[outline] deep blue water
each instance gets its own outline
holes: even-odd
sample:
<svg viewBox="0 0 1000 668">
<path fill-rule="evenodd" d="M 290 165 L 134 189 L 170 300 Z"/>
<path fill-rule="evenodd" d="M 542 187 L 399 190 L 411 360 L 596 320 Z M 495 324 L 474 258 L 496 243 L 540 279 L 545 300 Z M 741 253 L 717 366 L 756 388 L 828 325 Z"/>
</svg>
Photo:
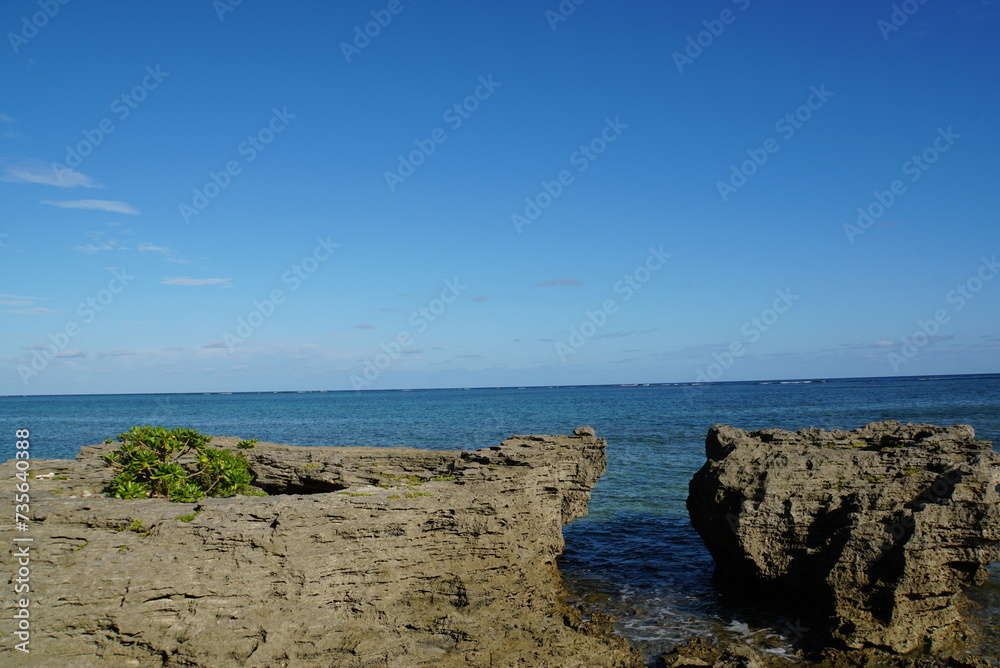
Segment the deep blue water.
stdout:
<svg viewBox="0 0 1000 668">
<path fill-rule="evenodd" d="M 811 426 L 850 429 L 871 421 L 889 419 L 945 425 L 972 424 L 979 438 L 1000 443 L 1000 375 L 925 378 L 839 379 L 812 382 L 732 383 L 702 385 L 607 386 L 362 392 L 0 397 L 0 428 L 12 447 L 14 429 L 31 429 L 34 457 L 73 457 L 81 445 L 97 443 L 139 424 L 192 427 L 204 433 L 308 446 L 405 446 L 440 449 L 472 449 L 494 445 L 511 434 L 570 433 L 576 426 L 589 425 L 608 441 L 609 470 L 593 492 L 590 515 L 566 527 L 567 550 L 561 565 L 573 596 L 619 617 L 618 631 L 651 653 L 694 635 L 725 635 L 735 613 L 721 607 L 710 585 L 711 560 L 688 522 L 684 503 L 689 479 L 704 462 L 703 440 L 711 424 L 723 423 L 746 429 L 777 427 L 793 430 Z M 989 608 L 990 618 L 1000 626 L 1000 570 L 994 569 L 994 581 L 976 594 Z M 788 636 L 795 634 L 796 620 L 770 620 L 770 627 Z"/>
</svg>

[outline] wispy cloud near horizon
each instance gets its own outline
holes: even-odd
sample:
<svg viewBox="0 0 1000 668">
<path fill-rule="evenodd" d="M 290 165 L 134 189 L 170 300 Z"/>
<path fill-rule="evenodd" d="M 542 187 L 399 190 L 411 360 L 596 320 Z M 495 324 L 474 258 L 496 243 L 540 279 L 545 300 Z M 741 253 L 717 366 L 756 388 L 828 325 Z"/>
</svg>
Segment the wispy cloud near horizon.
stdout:
<svg viewBox="0 0 1000 668">
<path fill-rule="evenodd" d="M 110 239 L 111 240 L 100 242 L 97 244 L 90 243 L 90 244 L 74 246 L 73 250 L 86 254 L 91 254 L 99 252 L 116 250 L 123 251 L 128 250 L 128 248 L 122 245 L 118 240 Z"/>
<path fill-rule="evenodd" d="M 46 298 L 37 297 L 31 296 L 19 295 L 7 294 L 0 294 L 0 298 L 14 299 L 21 300 L 30 300 L 35 301 L 39 300 L 48 299 Z"/>
<path fill-rule="evenodd" d="M 231 278 L 213 278 L 197 279 L 189 277 L 163 277 L 160 282 L 164 285 L 195 286 L 218 285 L 225 287 L 232 287 L 230 284 Z"/>
<path fill-rule="evenodd" d="M 136 215 L 140 211 L 126 202 L 121 201 L 85 199 L 86 200 L 59 201 L 43 200 L 41 203 L 63 208 L 91 210 L 97 210 L 128 215 Z"/>
<path fill-rule="evenodd" d="M 182 264 L 192 264 L 192 261 L 178 256 L 177 251 L 172 248 L 166 246 L 162 246 L 149 242 L 140 242 L 137 249 L 140 253 L 160 253 L 164 259 L 171 262 Z"/>
<path fill-rule="evenodd" d="M 583 284 L 582 281 L 575 279 L 557 279 L 553 280 L 545 281 L 535 284 L 535 287 L 545 287 L 568 286 L 578 286 Z"/>
<path fill-rule="evenodd" d="M 5 314 L 26 315 L 41 315 L 58 313 L 58 311 L 41 307 L 34 307 L 34 308 L 7 310 L 4 311 Z"/>
</svg>

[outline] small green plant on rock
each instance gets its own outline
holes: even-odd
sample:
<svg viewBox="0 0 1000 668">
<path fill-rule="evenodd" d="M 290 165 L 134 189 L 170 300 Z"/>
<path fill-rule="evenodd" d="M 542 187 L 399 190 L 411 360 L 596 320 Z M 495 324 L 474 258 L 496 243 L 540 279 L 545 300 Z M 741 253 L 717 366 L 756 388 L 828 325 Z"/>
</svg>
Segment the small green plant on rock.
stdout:
<svg viewBox="0 0 1000 668">
<path fill-rule="evenodd" d="M 131 525 L 123 524 L 113 527 L 117 532 L 131 531 L 146 538 L 152 533 L 152 529 L 143 529 L 142 521 L 137 519 L 132 522 Z"/>
<path fill-rule="evenodd" d="M 111 496 L 123 499 L 157 497 L 179 502 L 196 502 L 207 496 L 229 497 L 242 491 L 254 480 L 247 461 L 242 454 L 227 450 L 206 447 L 212 438 L 191 429 L 170 429 L 148 426 L 136 426 L 117 437 L 122 446 L 103 457 L 104 461 L 115 470 L 116 474 L 106 490 Z M 178 461 L 187 456 L 194 461 L 186 467 Z"/>
<path fill-rule="evenodd" d="M 866 478 L 869 483 L 876 483 L 880 482 L 883 478 L 882 476 L 876 475 L 867 475 Z"/>
<path fill-rule="evenodd" d="M 200 509 L 196 509 L 193 513 L 176 517 L 175 519 L 185 522 L 191 522 L 203 511 Z"/>
</svg>

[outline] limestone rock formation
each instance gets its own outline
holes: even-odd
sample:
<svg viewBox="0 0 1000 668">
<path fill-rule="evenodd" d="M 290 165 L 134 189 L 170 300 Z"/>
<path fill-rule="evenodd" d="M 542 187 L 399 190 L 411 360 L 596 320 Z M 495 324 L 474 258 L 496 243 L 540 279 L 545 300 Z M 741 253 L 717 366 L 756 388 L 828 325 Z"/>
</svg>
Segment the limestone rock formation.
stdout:
<svg viewBox="0 0 1000 668">
<path fill-rule="evenodd" d="M 691 520 L 715 559 L 718 581 L 723 590 L 780 608 L 783 614 L 807 617 L 818 642 L 849 648 L 874 648 L 899 654 L 916 650 L 945 651 L 967 633 L 962 614 L 967 602 L 962 590 L 986 581 L 986 566 L 1000 558 L 997 542 L 1000 538 L 1000 458 L 987 442 L 976 441 L 973 429 L 964 425 L 944 427 L 886 421 L 847 431 L 765 429 L 749 432 L 723 425 L 712 426 L 706 441 L 707 464 L 691 479 L 687 503 Z"/>
<path fill-rule="evenodd" d="M 5 646 L 0 662 L 5 666 L 324 667 L 437 667 L 538 666 L 623 668 L 643 665 L 639 657 L 622 638 L 604 635 L 581 621 L 581 613 L 565 604 L 556 559 L 563 549 L 562 525 L 586 513 L 590 490 L 605 470 L 605 443 L 589 428 L 578 428 L 572 436 L 515 436 L 494 447 L 476 451 L 434 451 L 406 448 L 309 448 L 261 443 L 247 453 L 265 497 L 210 498 L 196 504 L 106 498 L 99 493 L 110 474 L 99 457 L 109 446 L 84 447 L 77 461 L 35 460 L 32 472 L 55 476 L 31 480 L 31 530 L 31 569 L 31 654 L 23 655 Z M 15 479 L 12 461 L 0 466 L 0 495 L 11 499 Z M 5 552 L 13 545 L 10 517 L 3 517 L 0 536 Z M 10 639 L 12 607 L 3 606 L 0 631 Z M 215 439 L 215 447 L 233 447 L 238 439 Z"/>
</svg>

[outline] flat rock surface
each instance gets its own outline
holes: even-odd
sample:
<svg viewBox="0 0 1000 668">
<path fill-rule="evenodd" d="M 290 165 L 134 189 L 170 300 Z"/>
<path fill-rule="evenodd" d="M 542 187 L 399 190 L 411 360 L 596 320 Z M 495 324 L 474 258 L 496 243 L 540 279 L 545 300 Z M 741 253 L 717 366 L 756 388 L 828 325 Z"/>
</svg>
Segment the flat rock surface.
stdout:
<svg viewBox="0 0 1000 668">
<path fill-rule="evenodd" d="M 639 656 L 621 638 L 606 636 L 580 621 L 580 613 L 567 605 L 555 558 L 563 551 L 562 525 L 586 513 L 591 489 L 605 470 L 605 442 L 585 427 L 568 436 L 514 436 L 496 447 L 475 451 L 434 451 L 405 448 L 300 447 L 263 443 L 245 452 L 267 497 L 212 498 L 188 505 L 155 499 L 125 501 L 100 494 L 111 473 L 99 458 L 110 446 L 86 446 L 77 460 L 32 460 L 31 499 L 30 530 L 16 532 L 5 512 L 0 531 L 6 561 L 13 558 L 13 537 L 31 537 L 31 654 L 12 651 L 13 608 L 4 604 L 0 624 L 5 643 L 0 661 L 4 666 L 324 667 L 439 667 L 556 666 L 563 668 L 642 666 Z M 13 461 L 0 465 L 0 495 L 11 500 L 16 482 Z M 234 447 L 237 439 L 219 438 L 214 447 Z"/>
</svg>

